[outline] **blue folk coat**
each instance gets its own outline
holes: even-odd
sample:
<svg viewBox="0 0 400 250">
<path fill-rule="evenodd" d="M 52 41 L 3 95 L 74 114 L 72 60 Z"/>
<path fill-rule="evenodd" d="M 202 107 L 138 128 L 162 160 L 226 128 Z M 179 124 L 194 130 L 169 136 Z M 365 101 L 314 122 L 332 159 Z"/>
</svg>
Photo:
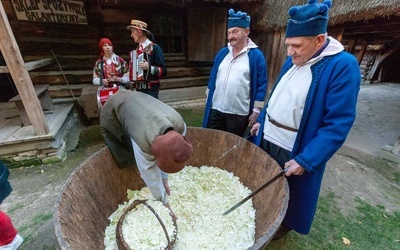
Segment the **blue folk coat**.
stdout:
<svg viewBox="0 0 400 250">
<path fill-rule="evenodd" d="M 343 51 L 335 55 L 325 57 L 311 67 L 312 75 L 312 81 L 306 98 L 304 110 L 296 139 L 290 158 L 294 160 L 306 170 L 302 175 L 298 176 L 293 175 L 287 178 L 289 185 L 290 195 L 288 209 L 283 223 L 298 232 L 304 234 L 308 234 L 315 214 L 319 194 L 326 163 L 343 144 L 355 119 L 357 98 L 360 87 L 361 78 L 358 63 L 353 55 Z M 260 122 L 260 131 L 254 141 L 259 146 L 262 139 L 262 129 L 264 125 L 267 103 L 260 114 L 257 121 Z M 272 95 L 276 86 L 281 78 L 293 65 L 291 56 L 286 61 L 271 93 Z"/>
<path fill-rule="evenodd" d="M 12 188 L 8 179 L 10 173 L 6 165 L 4 165 L 0 160 L 0 205 L 6 197 L 11 193 L 12 189 Z"/>
<path fill-rule="evenodd" d="M 256 48 L 252 48 L 248 53 L 250 68 L 250 102 L 249 113 L 250 115 L 254 107 L 254 102 L 259 101 L 263 102 L 265 98 L 267 87 L 267 71 L 266 73 L 267 66 L 266 61 L 263 54 L 260 50 Z M 209 119 L 209 117 L 212 105 L 212 99 L 215 91 L 216 85 L 216 80 L 219 66 L 225 57 L 229 52 L 228 47 L 224 47 L 219 51 L 215 57 L 213 67 L 210 74 L 210 78 L 208 83 L 208 87 L 209 91 L 206 103 L 202 126 L 206 129 Z"/>
</svg>

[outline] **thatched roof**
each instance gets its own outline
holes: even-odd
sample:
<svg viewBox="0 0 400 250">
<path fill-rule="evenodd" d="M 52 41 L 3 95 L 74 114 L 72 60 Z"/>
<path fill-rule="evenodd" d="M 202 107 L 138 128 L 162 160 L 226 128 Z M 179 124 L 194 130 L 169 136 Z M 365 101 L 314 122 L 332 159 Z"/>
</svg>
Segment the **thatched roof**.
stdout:
<svg viewBox="0 0 400 250">
<path fill-rule="evenodd" d="M 335 25 L 347 22 L 365 21 L 379 17 L 400 16 L 400 0 L 359 0 L 355 1 L 343 0 L 332 0 L 333 3 L 329 14 L 330 18 L 329 25 Z M 287 23 L 288 17 L 287 13 L 289 8 L 294 5 L 304 5 L 308 0 L 288 0 L 284 1 L 280 0 L 265 0 L 256 16 L 253 20 L 257 20 L 256 23 L 255 28 L 261 30 L 277 30 L 285 28 Z"/>
<path fill-rule="evenodd" d="M 209 2 L 224 3 L 228 3 L 232 4 L 237 3 L 242 3 L 257 2 L 261 2 L 261 0 L 202 0 L 205 2 Z"/>
<path fill-rule="evenodd" d="M 144 2 L 149 3 L 153 3 L 176 4 L 187 5 L 192 4 L 198 2 L 212 2 L 224 4 L 238 4 L 245 3 L 262 2 L 262 0 L 154 0 L 150 1 L 142 0 L 95 0 L 98 2 L 104 4 L 119 4 L 129 2 L 140 2 L 138 3 Z M 93 0 L 83 0 L 87 2 L 91 2 Z"/>
</svg>

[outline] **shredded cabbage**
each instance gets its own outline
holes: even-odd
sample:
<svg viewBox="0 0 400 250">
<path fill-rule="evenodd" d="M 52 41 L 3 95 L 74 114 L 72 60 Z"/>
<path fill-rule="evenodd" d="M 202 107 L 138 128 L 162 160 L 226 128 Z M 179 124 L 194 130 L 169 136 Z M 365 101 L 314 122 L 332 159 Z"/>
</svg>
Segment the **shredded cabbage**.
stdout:
<svg viewBox="0 0 400 250">
<path fill-rule="evenodd" d="M 255 211 L 251 201 L 246 202 L 233 212 L 227 215 L 222 215 L 225 211 L 250 194 L 251 190 L 244 186 L 240 181 L 238 177 L 227 171 L 219 168 L 207 166 L 196 167 L 186 166 L 183 170 L 175 174 L 169 175 L 169 184 L 172 191 L 169 200 L 172 209 L 177 217 L 177 224 L 178 230 L 174 250 L 230 249 L 246 249 L 252 246 L 255 240 Z M 147 208 L 139 208 L 134 213 L 141 211 L 140 215 L 126 216 L 123 228 L 124 239 L 132 249 L 164 249 L 167 245 L 167 240 L 161 226 L 152 212 Z M 169 211 L 161 202 L 154 201 L 147 187 L 139 191 L 128 190 L 129 201 L 119 205 L 118 209 L 109 217 L 110 225 L 105 229 L 105 250 L 118 249 L 115 235 L 116 225 L 125 208 L 136 199 L 148 199 L 150 205 L 157 211 L 167 228 L 169 235 L 173 235 L 174 228 Z"/>
</svg>

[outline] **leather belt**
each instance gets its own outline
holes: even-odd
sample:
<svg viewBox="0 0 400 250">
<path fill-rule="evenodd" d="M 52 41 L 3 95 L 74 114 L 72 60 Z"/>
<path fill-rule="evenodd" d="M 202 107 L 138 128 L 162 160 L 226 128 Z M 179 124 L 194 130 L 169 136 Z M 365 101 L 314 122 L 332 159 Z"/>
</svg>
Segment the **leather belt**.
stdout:
<svg viewBox="0 0 400 250">
<path fill-rule="evenodd" d="M 278 127 L 286 130 L 294 132 L 298 132 L 298 129 L 292 128 L 279 123 L 270 117 L 269 114 L 267 114 L 269 122 Z"/>
</svg>

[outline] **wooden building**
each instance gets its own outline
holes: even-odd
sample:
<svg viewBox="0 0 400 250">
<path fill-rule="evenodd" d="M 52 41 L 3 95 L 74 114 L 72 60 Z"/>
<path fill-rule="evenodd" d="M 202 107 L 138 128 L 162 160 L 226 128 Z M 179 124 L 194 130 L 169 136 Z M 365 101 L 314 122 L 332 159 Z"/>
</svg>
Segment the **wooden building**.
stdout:
<svg viewBox="0 0 400 250">
<path fill-rule="evenodd" d="M 3 27 L 0 32 L 2 40 L 0 62 L 1 106 L 15 107 L 19 98 L 20 108 L 12 110 L 0 108 L 0 131 L 7 130 L 0 137 L 0 158 L 12 161 L 17 165 L 25 165 L 21 162 L 26 160 L 27 164 L 56 156 L 62 156 L 63 138 L 66 128 L 73 125 L 72 113 L 74 106 L 73 100 L 82 96 L 96 97 L 96 87 L 92 85 L 92 69 L 99 55 L 98 40 L 103 37 L 109 37 L 113 43 L 115 53 L 128 60 L 128 52 L 136 47 L 126 27 L 133 18 L 148 22 L 148 29 L 153 33 L 155 40 L 163 49 L 168 70 L 168 75 L 161 83 L 160 99 L 168 102 L 185 100 L 204 99 L 204 93 L 213 59 L 217 51 L 226 44 L 226 29 L 227 9 L 232 8 L 246 12 L 252 16 L 250 37 L 264 53 L 268 62 L 269 88 L 271 88 L 286 57 L 286 49 L 284 45 L 285 29 L 288 17 L 287 12 L 290 6 L 304 4 L 307 0 L 290 0 L 286 1 L 268 0 L 99 0 L 73 1 L 69 0 L 25 1 L 1 0 Z M 334 0 L 330 13 L 329 34 L 335 37 L 345 45 L 347 50 L 357 56 L 364 79 L 369 82 L 380 81 L 400 82 L 398 62 L 400 32 L 398 28 L 400 23 L 400 2 L 395 0 L 372 0 L 356 1 Z M 98 116 L 97 109 L 89 109 L 86 102 L 81 102 L 82 107 L 91 113 L 88 117 L 94 124 Z M 3 39 L 6 35 L 10 44 L 3 44 Z M 19 115 L 25 109 L 26 115 Z M 174 95 L 162 95 L 170 92 Z"/>
<path fill-rule="evenodd" d="M 357 57 L 360 64 L 360 72 L 365 82 L 400 82 L 400 75 L 396 73 L 400 71 L 400 65 L 397 59 L 400 53 L 400 1 L 396 0 L 364 0 L 360 1 L 332 0 L 333 4 L 329 13 L 330 18 L 329 21 L 328 34 L 342 42 L 346 49 Z M 280 68 L 286 57 L 286 50 L 284 45 L 285 33 L 285 29 L 288 19 L 287 13 L 290 6 L 306 4 L 307 0 L 291 0 L 285 1 L 273 0 L 263 1 L 261 8 L 255 14 L 255 24 L 253 21 L 252 34 L 256 33 L 256 40 L 265 53 L 269 66 L 269 87 L 271 87 L 276 78 L 279 73 Z"/>
<path fill-rule="evenodd" d="M 9 30 L 5 24 L 1 32 L 9 37 L 9 43 L 15 45 L 10 47 L 6 44 L 0 48 L 3 55 L 0 68 L 2 72 L 0 80 L 3 91 L 1 97 L 2 106 L 14 105 L 13 98 L 19 94 L 20 113 L 6 109 L 0 115 L 4 121 L 0 128 L 6 131 L 0 139 L 0 158 L 12 162 L 17 166 L 39 162 L 54 155 L 63 155 L 60 151 L 63 145 L 62 140 L 65 128 L 71 125 L 71 117 L 74 99 L 89 96 L 96 107 L 96 88 L 92 83 L 92 72 L 94 64 L 100 53 L 97 42 L 103 37 L 109 37 L 113 43 L 115 53 L 128 60 L 128 52 L 136 47 L 126 27 L 133 18 L 148 22 L 148 29 L 153 33 L 155 40 L 163 49 L 169 74 L 162 81 L 160 97 L 163 101 L 163 93 L 172 90 L 175 94 L 166 101 L 192 100 L 205 97 L 205 89 L 214 57 L 217 51 L 226 44 L 226 19 L 228 7 L 239 9 L 244 6 L 254 6 L 261 1 L 218 1 L 145 0 L 133 1 L 123 0 L 101 1 L 71 1 L 67 0 L 53 1 L 23 1 L 1 0 L 3 12 L 2 18 L 5 23 L 9 23 Z M 43 98 L 38 88 L 43 90 L 46 85 L 44 92 L 52 98 L 53 108 L 42 112 Z M 85 112 L 89 110 L 90 121 L 95 123 L 98 116 L 98 110 L 88 108 L 88 103 L 80 100 Z M 10 63 L 17 54 L 22 57 L 17 64 Z M 55 115 L 62 107 L 62 118 Z M 48 119 L 57 120 L 56 124 Z M 22 80 L 19 75 L 25 76 Z"/>
</svg>

